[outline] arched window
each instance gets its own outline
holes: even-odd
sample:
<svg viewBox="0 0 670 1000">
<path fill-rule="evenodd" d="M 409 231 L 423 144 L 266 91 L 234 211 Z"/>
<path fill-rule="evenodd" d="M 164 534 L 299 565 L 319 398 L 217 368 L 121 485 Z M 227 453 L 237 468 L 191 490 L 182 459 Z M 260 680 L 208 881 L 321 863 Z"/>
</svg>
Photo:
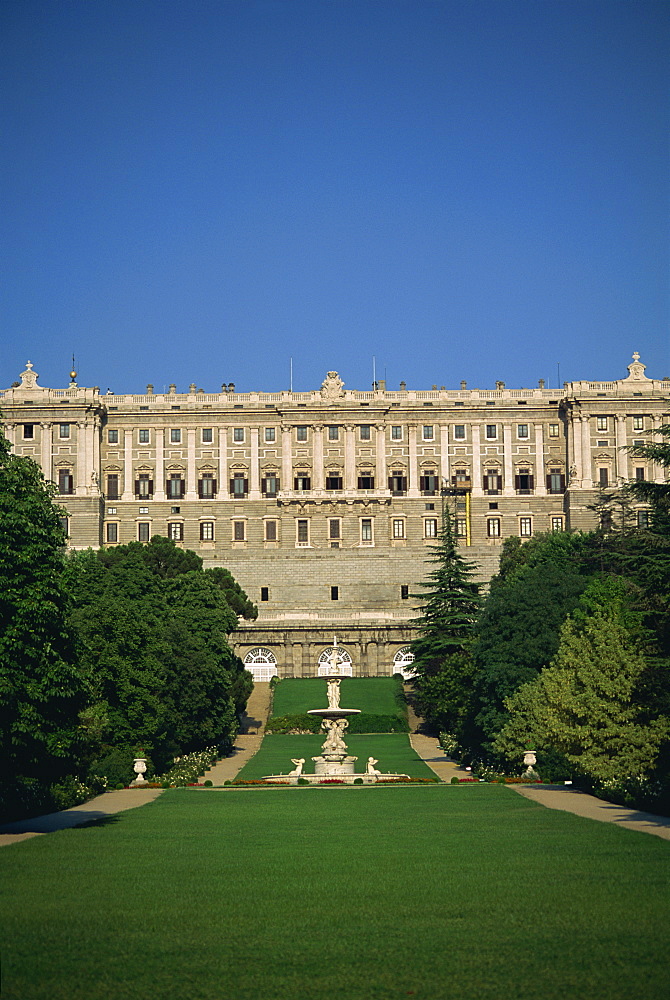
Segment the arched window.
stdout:
<svg viewBox="0 0 670 1000">
<path fill-rule="evenodd" d="M 345 676 L 353 676 L 353 670 L 351 656 L 346 650 L 339 646 L 335 647 L 331 646 L 323 650 L 318 659 L 318 676 L 326 676 L 331 673 L 331 659 L 334 648 L 337 650 L 338 674 Z"/>
<path fill-rule="evenodd" d="M 270 649 L 263 647 L 256 647 L 248 652 L 244 658 L 244 667 L 252 673 L 254 682 L 269 682 L 271 678 L 278 675 L 277 661 L 275 655 Z"/>
<path fill-rule="evenodd" d="M 404 646 L 397 651 L 394 657 L 393 664 L 393 673 L 401 673 L 404 679 L 410 679 L 414 674 L 414 670 L 411 668 L 415 658 L 410 646 Z"/>
</svg>

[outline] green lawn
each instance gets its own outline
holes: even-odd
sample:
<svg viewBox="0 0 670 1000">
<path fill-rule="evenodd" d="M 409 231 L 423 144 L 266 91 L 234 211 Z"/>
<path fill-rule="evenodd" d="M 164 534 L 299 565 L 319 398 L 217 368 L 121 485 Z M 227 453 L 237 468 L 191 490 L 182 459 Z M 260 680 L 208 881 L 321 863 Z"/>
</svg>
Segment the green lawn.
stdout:
<svg viewBox="0 0 670 1000">
<path fill-rule="evenodd" d="M 119 815 L 106 825 L 52 834 L 0 850 L 0 929 L 3 945 L 3 1000 L 386 1000 L 411 996 L 423 1000 L 665 1000 L 670 991 L 668 928 L 670 924 L 669 844 L 657 838 L 545 809 L 500 786 L 410 786 L 379 788 L 281 788 L 273 790 L 168 791 L 150 805 Z"/>
<path fill-rule="evenodd" d="M 360 678 L 350 678 L 346 677 L 342 679 L 340 689 L 341 695 L 340 702 L 343 707 L 358 709 L 363 712 L 380 715 L 395 715 L 402 714 L 402 709 L 396 700 L 397 683 L 392 677 Z M 311 709 L 328 707 L 326 678 L 285 679 L 278 683 L 274 691 L 273 716 L 280 716 L 304 713 Z"/>
<path fill-rule="evenodd" d="M 346 735 L 346 741 L 350 754 L 359 757 L 354 767 L 357 773 L 364 773 L 367 760 L 370 755 L 378 759 L 377 769 L 383 772 L 407 774 L 411 777 L 435 778 L 435 774 L 418 756 L 410 746 L 408 736 L 404 734 Z M 326 735 L 270 735 L 264 737 L 260 749 L 242 769 L 238 777 L 244 779 L 254 779 L 273 774 L 285 774 L 294 767 L 290 759 L 306 758 L 305 771 L 313 773 L 314 767 L 311 757 L 319 755 Z"/>
</svg>

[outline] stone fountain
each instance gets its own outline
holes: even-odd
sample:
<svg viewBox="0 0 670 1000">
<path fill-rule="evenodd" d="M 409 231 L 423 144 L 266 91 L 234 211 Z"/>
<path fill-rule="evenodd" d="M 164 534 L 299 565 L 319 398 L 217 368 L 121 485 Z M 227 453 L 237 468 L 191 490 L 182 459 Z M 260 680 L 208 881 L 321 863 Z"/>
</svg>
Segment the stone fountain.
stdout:
<svg viewBox="0 0 670 1000">
<path fill-rule="evenodd" d="M 340 707 L 340 687 L 342 676 L 339 664 L 337 641 L 335 636 L 332 652 L 330 656 L 328 673 L 326 677 L 328 708 L 309 710 L 307 714 L 321 717 L 321 728 L 327 733 L 321 754 L 311 758 L 314 762 L 314 774 L 303 774 L 304 758 L 292 759 L 295 768 L 286 775 L 265 775 L 264 780 L 271 782 L 284 782 L 288 779 L 290 784 L 297 784 L 300 778 L 305 779 L 310 783 L 318 783 L 328 778 L 337 778 L 351 785 L 358 776 L 366 784 L 375 783 L 379 778 L 394 779 L 406 778 L 408 775 L 394 774 L 381 774 L 374 766 L 379 762 L 373 757 L 368 758 L 365 773 L 357 775 L 354 769 L 358 757 L 350 755 L 344 739 L 344 734 L 349 725 L 348 717 L 361 713 L 359 709 Z"/>
</svg>

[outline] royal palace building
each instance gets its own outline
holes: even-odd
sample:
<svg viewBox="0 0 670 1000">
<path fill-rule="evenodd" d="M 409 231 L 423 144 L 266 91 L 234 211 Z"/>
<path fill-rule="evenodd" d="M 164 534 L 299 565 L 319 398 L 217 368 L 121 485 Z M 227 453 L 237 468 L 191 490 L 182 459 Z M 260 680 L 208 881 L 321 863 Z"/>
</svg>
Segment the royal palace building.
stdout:
<svg viewBox="0 0 670 1000">
<path fill-rule="evenodd" d="M 670 419 L 670 380 L 649 379 L 636 353 L 625 378 L 610 382 L 569 382 L 561 388 L 508 389 L 501 381 L 492 389 L 460 389 L 391 390 L 381 381 L 370 391 L 347 390 L 336 372 L 329 372 L 320 388 L 307 392 L 237 392 L 232 383 L 211 394 L 191 385 L 188 392 L 146 390 L 144 394 L 115 394 L 77 385 L 74 371 L 67 389 L 42 388 L 30 362 L 16 383 L 0 393 L 3 428 L 16 454 L 32 457 L 56 486 L 67 515 L 68 545 L 73 549 L 117 545 L 163 535 L 200 554 L 206 566 L 226 566 L 260 609 L 256 622 L 242 622 L 230 640 L 256 677 L 314 675 L 330 655 L 335 635 L 342 669 L 358 675 L 388 674 L 409 669 L 410 622 L 416 613 L 412 596 L 430 567 L 426 561 L 439 530 L 442 501 L 452 505 L 459 542 L 484 581 L 496 571 L 501 542 L 511 534 L 526 539 L 540 532 L 591 529 L 599 486 L 612 486 L 637 477 L 662 482 L 663 470 L 632 456 L 626 446 L 654 441 L 654 432 Z M 637 513 L 642 525 L 647 514 L 642 506 Z"/>
</svg>

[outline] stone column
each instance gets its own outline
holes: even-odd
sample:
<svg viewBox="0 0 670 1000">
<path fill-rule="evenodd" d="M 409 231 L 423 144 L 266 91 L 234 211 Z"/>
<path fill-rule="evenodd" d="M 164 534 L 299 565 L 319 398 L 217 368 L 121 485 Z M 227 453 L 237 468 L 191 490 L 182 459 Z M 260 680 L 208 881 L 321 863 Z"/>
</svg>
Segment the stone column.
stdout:
<svg viewBox="0 0 670 1000">
<path fill-rule="evenodd" d="M 385 427 L 383 424 L 375 425 L 375 442 L 376 448 L 375 471 L 375 486 L 376 490 L 383 490 L 387 489 L 386 441 L 385 432 Z"/>
<path fill-rule="evenodd" d="M 628 469 L 628 455 L 625 450 L 626 442 L 626 414 L 616 414 L 615 419 L 615 444 L 616 442 L 614 476 L 627 480 L 629 478 Z"/>
<path fill-rule="evenodd" d="M 440 479 L 441 483 L 445 482 L 449 485 L 450 479 L 448 425 L 444 424 L 440 426 Z"/>
<path fill-rule="evenodd" d="M 249 495 L 249 500 L 256 500 L 261 499 L 260 484 L 259 445 L 259 427 L 250 427 L 250 481 L 249 486 L 250 490 Z"/>
<path fill-rule="evenodd" d="M 93 420 L 92 439 L 92 455 L 93 469 L 95 473 L 95 481 L 91 484 L 94 487 L 93 492 L 98 497 L 101 492 L 101 471 L 100 448 L 101 426 L 100 418 L 96 415 Z"/>
<path fill-rule="evenodd" d="M 134 499 L 134 491 L 132 461 L 133 437 L 133 428 L 124 430 L 124 486 L 121 500 L 130 500 Z"/>
<path fill-rule="evenodd" d="M 324 467 L 324 450 L 323 425 L 319 424 L 312 425 L 313 443 L 313 481 L 312 485 L 314 490 L 322 490 L 325 488 Z"/>
<path fill-rule="evenodd" d="M 353 425 L 345 425 L 345 479 L 344 486 L 345 490 L 355 490 L 357 485 L 356 478 L 355 455 L 355 429 Z"/>
<path fill-rule="evenodd" d="M 77 422 L 76 463 L 77 469 L 76 476 L 75 495 L 80 496 L 87 495 L 90 480 L 87 476 L 86 433 L 86 421 L 82 420 Z M 131 466 L 132 464 L 132 451 L 131 453 Z"/>
<path fill-rule="evenodd" d="M 281 429 L 282 439 L 282 476 L 281 481 L 283 490 L 293 490 L 292 459 L 291 425 L 282 425 Z"/>
<path fill-rule="evenodd" d="M 651 461 L 648 471 L 649 478 L 652 482 L 663 483 L 667 480 L 664 467 Z M 652 418 L 653 426 L 653 432 L 652 439 L 655 444 L 662 444 L 662 437 L 658 432 L 663 423 L 661 416 L 655 414 Z"/>
<path fill-rule="evenodd" d="M 44 422 L 40 424 L 42 437 L 41 444 L 41 465 L 44 478 L 49 481 L 53 481 L 53 463 L 52 458 L 53 454 L 52 441 L 52 422 Z"/>
<path fill-rule="evenodd" d="M 227 427 L 219 427 L 219 464 L 218 481 L 217 488 L 218 490 L 217 499 L 226 499 L 229 495 L 228 470 L 227 441 Z"/>
<path fill-rule="evenodd" d="M 195 454 L 196 440 L 196 428 L 187 428 L 187 462 L 186 483 L 185 500 L 192 501 L 197 499 L 196 474 L 196 458 Z"/>
<path fill-rule="evenodd" d="M 543 424 L 534 424 L 535 436 L 535 493 L 538 495 L 547 495 L 545 469 L 543 428 Z"/>
<path fill-rule="evenodd" d="M 409 448 L 408 473 L 408 497 L 415 498 L 421 497 L 418 487 L 417 471 L 418 467 L 417 444 L 417 424 L 408 424 L 408 444 Z"/>
<path fill-rule="evenodd" d="M 154 491 L 154 499 L 162 501 L 166 500 L 165 486 L 164 447 L 164 434 L 165 432 L 163 427 L 153 427 L 155 443 L 155 468 Z"/>
<path fill-rule="evenodd" d="M 483 496 L 481 469 L 481 428 L 479 423 L 472 423 L 472 492 L 473 496 Z"/>
<path fill-rule="evenodd" d="M 512 428 L 510 423 L 503 423 L 503 430 L 504 464 L 504 473 L 503 496 L 515 496 L 514 478 L 512 456 Z"/>
<path fill-rule="evenodd" d="M 576 471 L 574 479 L 580 483 L 583 477 L 582 444 L 581 417 L 572 413 L 570 414 L 569 429 L 568 483 L 572 477 L 570 475 L 570 468 L 574 465 Z"/>
<path fill-rule="evenodd" d="M 582 414 L 582 421 L 582 487 L 588 489 L 593 488 L 591 453 L 591 442 L 590 419 L 588 414 Z"/>
</svg>

